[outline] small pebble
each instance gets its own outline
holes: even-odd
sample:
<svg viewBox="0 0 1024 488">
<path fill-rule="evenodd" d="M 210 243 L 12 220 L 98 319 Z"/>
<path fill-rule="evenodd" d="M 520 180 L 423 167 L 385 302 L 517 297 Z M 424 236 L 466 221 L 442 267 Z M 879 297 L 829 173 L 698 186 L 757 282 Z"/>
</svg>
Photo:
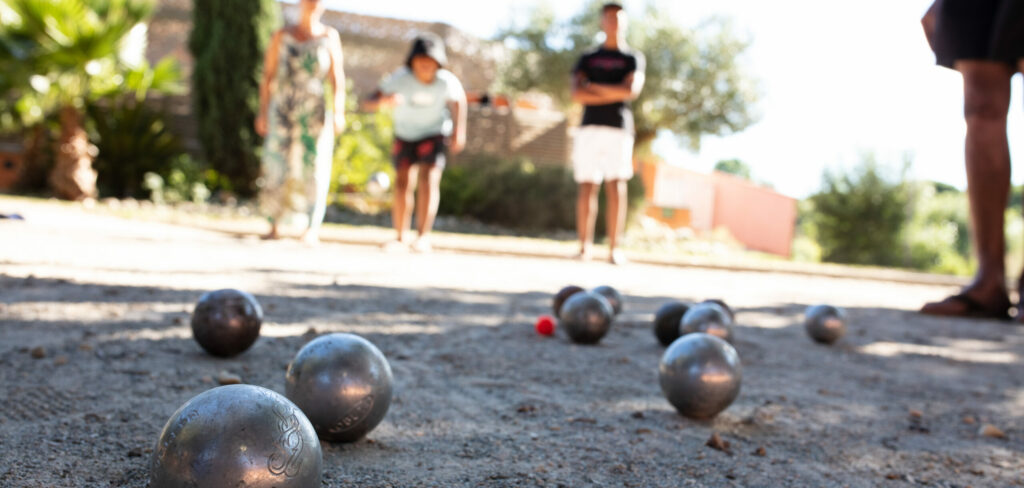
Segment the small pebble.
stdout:
<svg viewBox="0 0 1024 488">
<path fill-rule="evenodd" d="M 766 455 L 766 451 L 765 447 L 761 446 L 760 446 L 752 453 L 755 455 L 761 457 L 765 457 Z"/>
<path fill-rule="evenodd" d="M 54 364 L 58 366 L 59 366 L 67 364 L 69 362 L 69 358 L 66 356 L 61 355 L 56 358 L 55 357 Z"/>
<path fill-rule="evenodd" d="M 705 445 L 714 449 L 731 454 L 730 444 L 729 441 L 722 439 L 718 433 L 713 433 L 706 443 Z"/>
<path fill-rule="evenodd" d="M 212 376 L 206 375 L 201 378 L 201 382 L 208 384 L 213 383 L 214 380 L 213 380 Z"/>
<path fill-rule="evenodd" d="M 47 354 L 46 350 L 42 347 L 34 347 L 30 352 L 31 357 L 36 359 L 40 359 L 45 358 Z"/>
<path fill-rule="evenodd" d="M 84 343 L 79 345 L 78 349 L 81 351 L 88 352 L 92 351 L 94 349 L 93 346 L 87 343 Z"/>
<path fill-rule="evenodd" d="M 970 425 L 974 425 L 976 423 L 976 419 L 974 417 L 970 416 L 965 416 L 963 419 L 963 423 Z"/>
<path fill-rule="evenodd" d="M 217 376 L 217 382 L 221 385 L 228 385 L 241 384 L 242 380 L 240 376 L 225 371 L 221 371 Z"/>
<path fill-rule="evenodd" d="M 912 409 L 908 411 L 911 418 L 919 419 L 923 417 L 923 413 L 919 410 Z"/>
<path fill-rule="evenodd" d="M 1004 439 L 1008 436 L 1000 429 L 990 424 L 986 424 L 980 429 L 979 434 L 986 437 L 996 438 L 1000 439 Z"/>
</svg>

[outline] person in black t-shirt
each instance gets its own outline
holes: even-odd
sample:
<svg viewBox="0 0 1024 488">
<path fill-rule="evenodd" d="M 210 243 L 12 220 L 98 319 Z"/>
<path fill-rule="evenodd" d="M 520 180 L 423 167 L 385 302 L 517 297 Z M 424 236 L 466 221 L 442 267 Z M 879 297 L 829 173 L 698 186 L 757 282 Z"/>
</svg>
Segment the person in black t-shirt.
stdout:
<svg viewBox="0 0 1024 488">
<path fill-rule="evenodd" d="M 630 102 L 638 96 L 643 86 L 645 62 L 643 55 L 628 48 L 625 43 L 626 15 L 620 3 L 607 3 L 602 8 L 602 28 L 606 37 L 604 43 L 595 50 L 582 56 L 573 69 L 571 83 L 572 100 L 585 106 L 582 122 L 575 135 L 572 154 L 575 180 L 580 185 L 577 200 L 577 229 L 580 242 L 579 259 L 590 259 L 597 209 L 597 199 L 601 183 L 605 182 L 607 194 L 607 228 L 610 250 L 609 261 L 617 265 L 625 261 L 617 245 L 625 222 L 627 203 L 627 182 L 633 175 L 632 155 L 635 135 L 633 117 Z"/>
<path fill-rule="evenodd" d="M 1011 96 L 1011 80 L 1015 72 L 1024 70 L 1024 0 L 937 0 L 922 20 L 927 39 L 936 55 L 938 64 L 961 72 L 964 80 L 964 111 L 967 128 L 965 152 L 972 237 L 979 266 L 974 281 L 959 293 L 941 301 L 926 304 L 920 312 L 932 315 L 1009 319 L 1010 300 L 1006 289 L 1004 215 L 1010 187 L 1010 159 L 1007 135 L 1007 118 Z M 1024 312 L 1018 305 L 1017 320 L 1024 321 Z M 1018 286 L 1024 301 L 1024 276 Z"/>
</svg>

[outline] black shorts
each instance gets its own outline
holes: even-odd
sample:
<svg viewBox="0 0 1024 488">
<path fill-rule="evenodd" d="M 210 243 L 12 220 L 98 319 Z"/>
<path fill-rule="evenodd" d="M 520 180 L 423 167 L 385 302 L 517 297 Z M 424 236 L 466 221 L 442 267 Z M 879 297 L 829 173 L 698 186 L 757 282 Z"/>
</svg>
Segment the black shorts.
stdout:
<svg viewBox="0 0 1024 488">
<path fill-rule="evenodd" d="M 1017 63 L 1024 58 L 1024 1 L 1018 0 L 939 0 L 936 24 L 932 45 L 939 65 L 952 68 L 957 60 L 985 60 L 1002 62 L 1012 65 L 1016 71 Z"/>
<path fill-rule="evenodd" d="M 408 141 L 395 137 L 392 152 L 393 164 L 397 170 L 415 164 L 422 164 L 443 169 L 446 163 L 447 145 L 445 137 L 438 135 L 415 141 Z"/>
</svg>

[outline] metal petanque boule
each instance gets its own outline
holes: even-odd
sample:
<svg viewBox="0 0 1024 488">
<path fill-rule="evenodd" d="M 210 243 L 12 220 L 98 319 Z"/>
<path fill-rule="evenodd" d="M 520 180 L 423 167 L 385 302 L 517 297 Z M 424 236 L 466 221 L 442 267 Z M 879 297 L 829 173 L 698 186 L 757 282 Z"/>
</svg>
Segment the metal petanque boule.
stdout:
<svg viewBox="0 0 1024 488">
<path fill-rule="evenodd" d="M 680 324 L 682 318 L 691 306 L 683 302 L 671 302 L 665 304 L 659 308 L 655 315 L 653 326 L 654 333 L 660 343 L 666 347 L 678 338 L 680 333 Z"/>
<path fill-rule="evenodd" d="M 739 394 L 742 378 L 741 362 L 737 352 L 730 344 L 719 338 L 705 333 L 692 333 L 679 338 L 664 352 L 659 364 L 659 381 L 664 395 L 682 416 L 695 419 L 711 419 L 727 408 Z"/>
<path fill-rule="evenodd" d="M 727 311 L 717 304 L 712 302 L 703 302 L 692 307 L 686 311 L 679 323 L 679 335 L 684 336 L 692 333 L 703 332 L 718 337 L 732 344 L 733 338 L 733 323 Z"/>
<path fill-rule="evenodd" d="M 189 400 L 171 416 L 162 431 L 153 453 L 150 474 L 150 488 L 218 488 L 240 486 L 255 488 L 305 488 L 321 485 L 322 455 L 319 442 L 311 424 L 295 405 L 279 394 L 261 387 L 246 385 L 232 385 L 211 389 Z"/>
<path fill-rule="evenodd" d="M 263 313 L 258 301 L 250 294 L 236 289 L 225 289 L 206 293 L 201 296 L 192 314 L 191 325 L 193 336 L 199 345 L 210 354 L 219 357 L 232 357 L 245 351 L 258 339 L 262 322 Z"/>
<path fill-rule="evenodd" d="M 612 307 L 604 297 L 593 292 L 583 292 L 572 295 L 563 305 L 559 319 L 559 328 L 565 331 L 571 341 L 581 344 L 596 344 L 603 338 L 610 328 L 614 315 Z"/>
<path fill-rule="evenodd" d="M 805 328 L 809 336 L 814 340 L 820 343 L 827 344 L 832 344 L 839 340 L 845 333 L 846 329 L 846 323 L 845 313 L 842 309 L 829 305 L 816 305 L 808 308 L 805 314 Z"/>
<path fill-rule="evenodd" d="M 725 311 L 729 318 L 732 323 L 735 323 L 735 313 L 731 307 L 724 301 L 720 299 L 707 299 L 701 303 L 711 303 L 719 306 Z"/>
<path fill-rule="evenodd" d="M 351 334 L 337 333 L 320 337 L 305 345 L 298 353 L 289 367 L 286 376 L 286 394 L 307 416 L 321 439 L 334 442 L 353 442 L 363 437 L 378 425 L 386 415 L 391 401 L 393 376 L 388 361 L 378 348 L 364 338 Z"/>
<path fill-rule="evenodd" d="M 614 315 L 618 315 L 622 312 L 624 299 L 620 292 L 610 286 L 604 285 L 595 288 L 591 291 L 604 297 L 612 307 Z"/>
<path fill-rule="evenodd" d="M 558 291 L 553 298 L 552 304 L 552 308 L 555 318 L 559 316 L 563 305 L 568 298 L 577 293 L 585 291 L 583 288 L 573 285 L 569 285 Z"/>
</svg>

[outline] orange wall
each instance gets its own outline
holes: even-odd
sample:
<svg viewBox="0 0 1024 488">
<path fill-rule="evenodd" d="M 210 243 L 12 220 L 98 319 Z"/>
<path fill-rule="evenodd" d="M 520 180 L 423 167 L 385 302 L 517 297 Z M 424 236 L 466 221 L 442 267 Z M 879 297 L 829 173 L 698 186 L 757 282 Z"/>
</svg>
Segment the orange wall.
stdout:
<svg viewBox="0 0 1024 488">
<path fill-rule="evenodd" d="M 707 231 L 719 228 L 726 228 L 733 237 L 749 249 L 785 256 L 790 255 L 797 213 L 796 200 L 732 175 L 718 172 L 708 175 L 668 165 L 644 162 L 642 174 L 649 206 L 645 214 L 674 228 L 690 227 L 698 231 Z"/>
<path fill-rule="evenodd" d="M 715 185 L 714 228 L 724 227 L 739 241 L 751 249 L 788 257 L 790 255 L 797 214 L 797 201 L 767 188 L 756 185 L 748 181 L 725 173 L 715 172 L 712 176 Z"/>
</svg>

